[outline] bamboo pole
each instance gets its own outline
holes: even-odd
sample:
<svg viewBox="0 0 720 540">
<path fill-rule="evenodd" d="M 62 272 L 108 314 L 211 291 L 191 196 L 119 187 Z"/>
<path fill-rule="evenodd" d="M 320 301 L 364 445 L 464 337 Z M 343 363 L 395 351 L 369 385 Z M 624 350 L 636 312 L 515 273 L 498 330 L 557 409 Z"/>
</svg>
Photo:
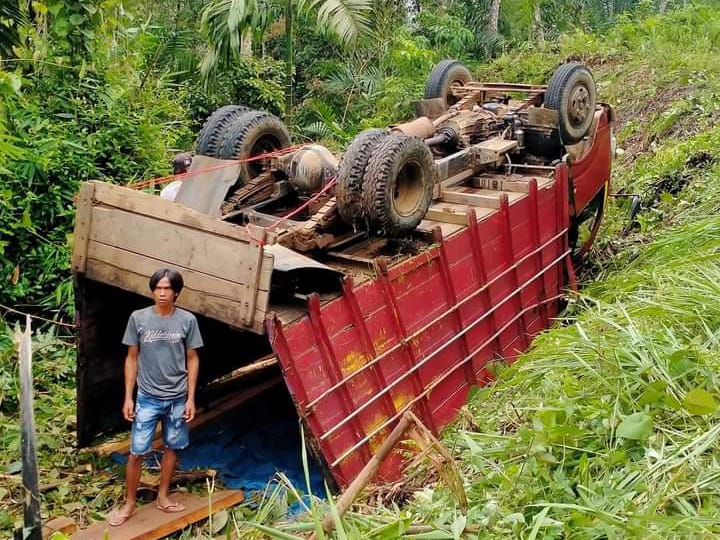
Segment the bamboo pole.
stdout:
<svg viewBox="0 0 720 540">
<path fill-rule="evenodd" d="M 463 512 L 467 513 L 468 509 L 468 505 L 467 496 L 464 487 L 461 474 L 456 462 L 447 449 L 417 417 L 412 411 L 408 411 L 407 414 L 414 425 L 411 434 L 416 434 L 418 438 L 412 437 L 415 441 L 433 448 L 437 451 L 441 459 L 437 461 L 432 459 L 431 460 L 436 466 L 439 472 L 456 498 L 459 505 Z M 422 451 L 427 449 L 421 447 Z"/>
<path fill-rule="evenodd" d="M 31 318 L 28 314 L 26 318 L 26 330 L 20 335 L 19 346 L 19 360 L 21 419 L 22 480 L 25 494 L 23 498 L 24 514 L 24 524 L 22 535 L 23 540 L 42 540 L 42 530 L 40 514 L 39 493 L 33 401 L 33 390 L 31 356 Z"/>
<path fill-rule="evenodd" d="M 368 462 L 346 490 L 335 503 L 337 514 L 340 517 L 344 515 L 357 497 L 372 479 L 375 475 L 384 460 L 401 439 L 409 427 L 412 421 L 410 416 L 406 413 L 401 418 L 396 426 L 382 444 L 378 450 Z M 335 525 L 335 521 L 331 513 L 323 521 L 323 529 L 327 532 L 333 531 Z M 313 534 L 309 540 L 317 540 L 316 534 Z"/>
</svg>

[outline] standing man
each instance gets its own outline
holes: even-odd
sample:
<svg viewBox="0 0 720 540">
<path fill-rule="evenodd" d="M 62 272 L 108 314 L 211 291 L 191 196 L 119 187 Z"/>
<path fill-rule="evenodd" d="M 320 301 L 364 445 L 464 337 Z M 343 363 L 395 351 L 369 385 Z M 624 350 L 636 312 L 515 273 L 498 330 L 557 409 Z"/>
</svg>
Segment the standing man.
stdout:
<svg viewBox="0 0 720 540">
<path fill-rule="evenodd" d="M 169 484 L 177 462 L 176 452 L 189 445 L 189 423 L 195 417 L 195 392 L 199 366 L 197 349 L 203 345 L 196 318 L 193 314 L 175 306 L 175 302 L 183 287 L 183 278 L 177 271 L 164 268 L 156 271 L 150 279 L 149 284 L 155 305 L 132 312 L 123 339 L 128 348 L 124 369 L 125 387 L 125 398 L 122 412 L 125 419 L 132 422 L 131 445 L 126 471 L 126 503 L 112 511 L 107 522 L 114 527 L 120 525 L 135 514 L 136 494 L 139 483 L 144 455 L 150 452 L 157 422 L 161 420 L 163 440 L 165 448 L 161 464 L 160 483 L 156 504 L 159 509 L 166 512 L 183 512 L 185 507 L 169 498 Z M 137 381 L 137 405 L 133 401 L 133 392 Z"/>
</svg>

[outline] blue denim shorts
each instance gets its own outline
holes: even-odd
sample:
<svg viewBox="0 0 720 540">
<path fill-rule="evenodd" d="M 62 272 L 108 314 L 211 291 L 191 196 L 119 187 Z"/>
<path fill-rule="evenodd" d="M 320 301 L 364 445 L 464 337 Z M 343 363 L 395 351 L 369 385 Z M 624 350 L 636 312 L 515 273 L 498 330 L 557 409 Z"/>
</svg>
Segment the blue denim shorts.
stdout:
<svg viewBox="0 0 720 540">
<path fill-rule="evenodd" d="M 175 450 L 181 450 L 187 447 L 189 443 L 189 427 L 183 416 L 186 402 L 186 397 L 170 399 L 158 399 L 138 392 L 136 401 L 135 416 L 132 426 L 130 452 L 135 455 L 143 455 L 150 452 L 158 420 L 162 422 L 162 434 L 165 447 Z"/>
</svg>

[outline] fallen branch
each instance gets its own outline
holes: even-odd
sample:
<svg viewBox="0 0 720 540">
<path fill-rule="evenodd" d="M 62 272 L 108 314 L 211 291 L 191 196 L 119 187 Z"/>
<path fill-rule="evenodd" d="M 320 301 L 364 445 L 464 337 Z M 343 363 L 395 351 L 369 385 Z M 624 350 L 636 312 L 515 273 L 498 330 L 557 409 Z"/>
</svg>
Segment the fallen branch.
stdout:
<svg viewBox="0 0 720 540">
<path fill-rule="evenodd" d="M 468 509 L 468 502 L 459 468 L 447 449 L 431 432 L 412 411 L 406 411 L 397 425 L 346 490 L 335 503 L 336 517 L 343 517 L 354 501 L 375 475 L 384 460 L 407 432 L 417 445 L 422 454 L 426 455 L 437 469 L 456 498 L 460 507 L 466 513 Z M 324 532 L 331 532 L 336 525 L 335 520 L 335 514 L 331 513 L 324 518 L 322 525 Z M 421 526 L 415 526 L 418 533 L 429 531 Z M 430 456 L 430 450 L 435 450 L 440 456 Z M 309 540 L 317 540 L 314 533 Z M 470 533 L 471 526 L 465 529 Z"/>
<path fill-rule="evenodd" d="M 406 413 L 401 418 L 399 422 L 382 444 L 378 450 L 372 457 L 346 490 L 337 501 L 335 505 L 338 516 L 343 516 L 350 507 L 356 498 L 375 475 L 384 460 L 403 436 L 409 427 L 412 421 L 410 416 Z M 327 533 L 334 529 L 335 525 L 334 517 L 331 513 L 323 521 L 323 528 Z M 318 540 L 314 533 L 309 540 Z"/>
</svg>

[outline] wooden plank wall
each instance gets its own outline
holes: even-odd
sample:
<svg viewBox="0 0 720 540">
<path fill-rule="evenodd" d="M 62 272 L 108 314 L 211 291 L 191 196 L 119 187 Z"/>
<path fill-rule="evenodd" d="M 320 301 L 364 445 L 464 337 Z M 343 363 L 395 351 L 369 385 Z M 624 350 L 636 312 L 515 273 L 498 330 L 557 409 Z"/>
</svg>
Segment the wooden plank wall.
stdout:
<svg viewBox="0 0 720 540">
<path fill-rule="evenodd" d="M 263 333 L 263 323 L 268 308 L 273 256 L 263 250 L 263 244 L 275 240 L 260 227 L 245 228 L 222 222 L 217 219 L 155 196 L 102 182 L 89 182 L 81 186 L 76 223 L 72 269 L 92 280 L 112 285 L 134 293 L 149 297 L 148 279 L 156 269 L 163 267 L 175 268 L 183 274 L 186 286 L 178 300 L 178 306 L 237 327 Z"/>
</svg>

